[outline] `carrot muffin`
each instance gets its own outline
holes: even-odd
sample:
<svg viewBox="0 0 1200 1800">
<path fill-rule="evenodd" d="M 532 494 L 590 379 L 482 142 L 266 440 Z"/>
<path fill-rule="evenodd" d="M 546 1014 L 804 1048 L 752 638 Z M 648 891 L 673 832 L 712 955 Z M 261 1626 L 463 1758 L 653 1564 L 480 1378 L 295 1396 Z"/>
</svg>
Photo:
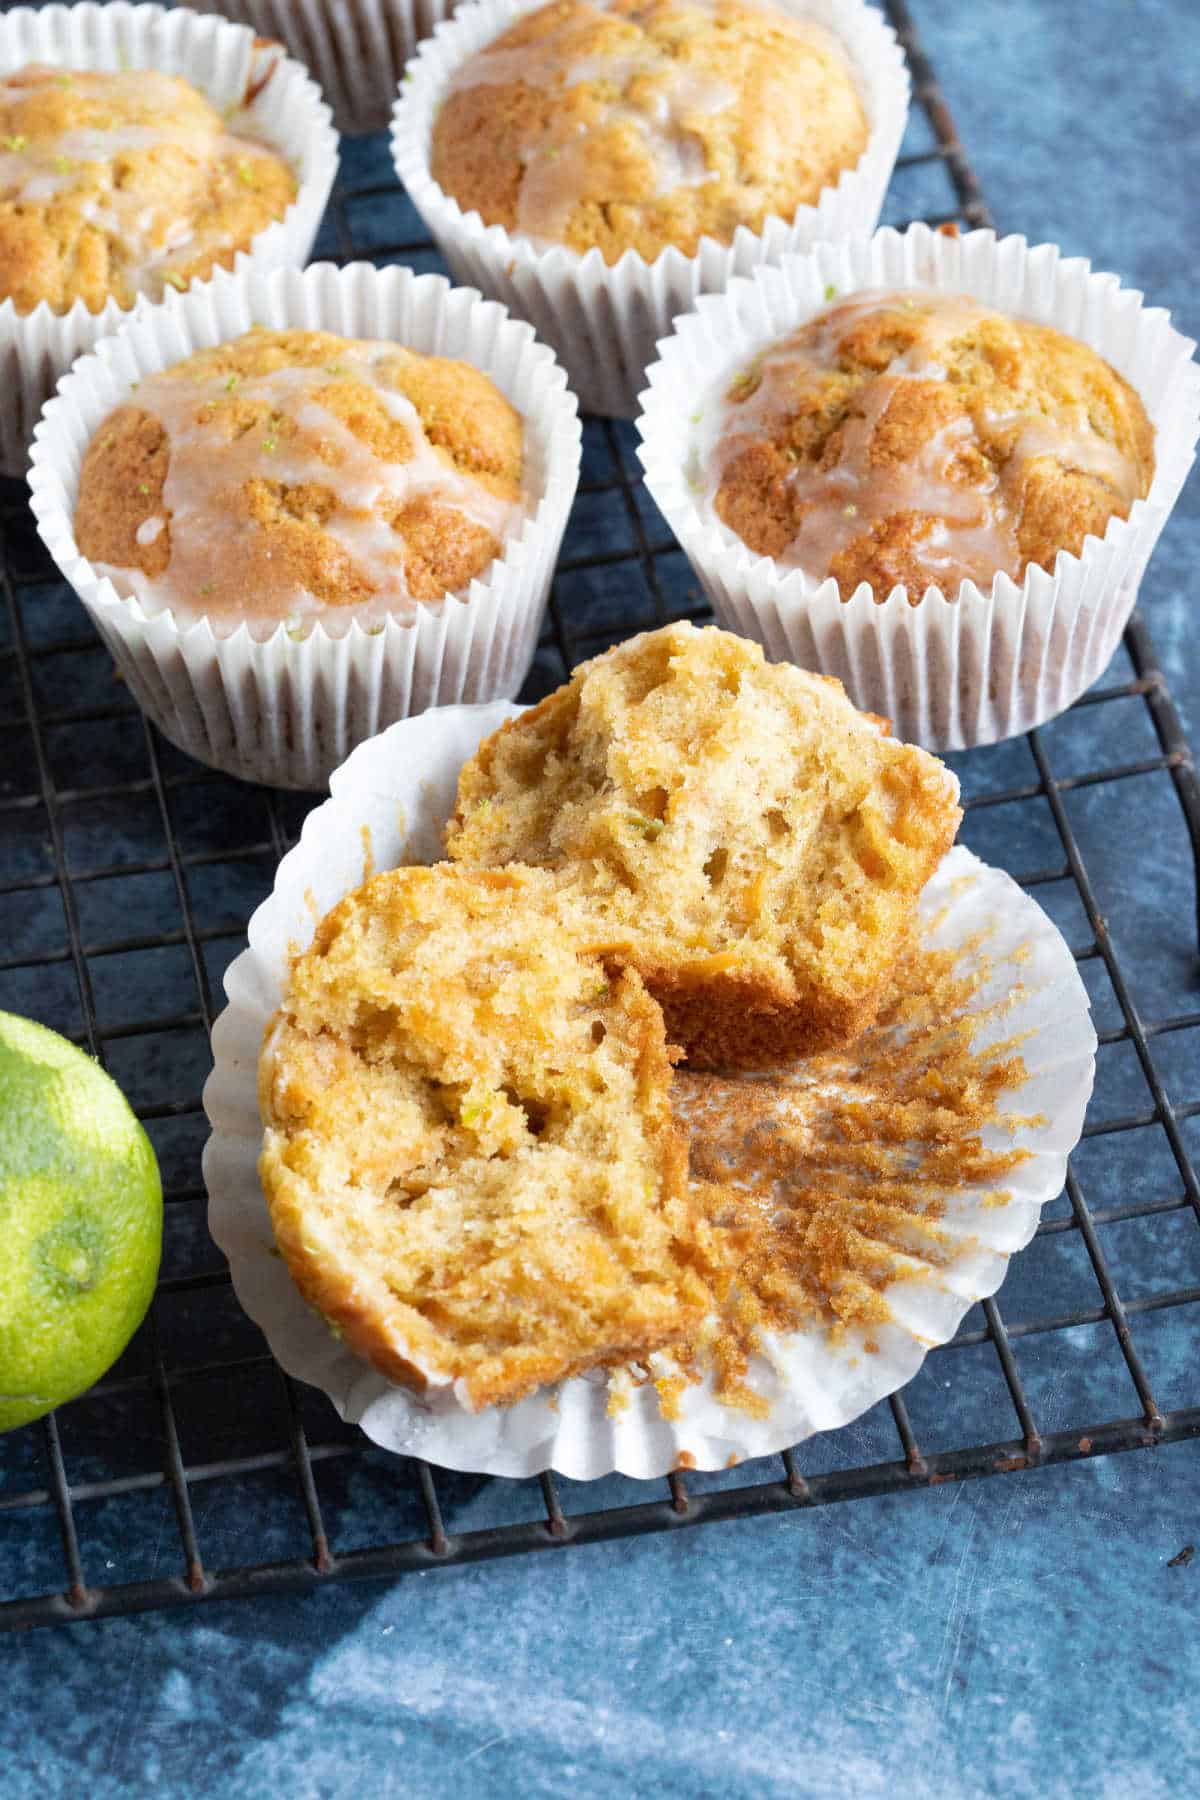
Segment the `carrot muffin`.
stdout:
<svg viewBox="0 0 1200 1800">
<path fill-rule="evenodd" d="M 670 1067 L 660 1013 L 633 972 L 609 973 L 573 939 L 553 877 L 536 871 L 473 872 L 442 865 L 379 875 L 340 903 L 319 925 L 311 948 L 294 960 L 260 1063 L 260 1103 L 266 1130 L 259 1169 L 278 1245 L 303 1295 L 354 1348 L 385 1375 L 417 1390 L 449 1384 L 471 1408 L 508 1401 L 590 1367 L 617 1364 L 686 1338 L 709 1309 L 709 1294 L 691 1259 L 684 1154 L 669 1112 Z"/>
<path fill-rule="evenodd" d="M 931 584 L 952 595 L 966 578 L 986 589 L 1000 572 L 1019 582 L 1031 564 L 1051 571 L 1060 550 L 1078 555 L 1088 534 L 1097 536 L 1148 492 L 1154 471 L 1154 432 L 1138 394 L 1097 352 L 1047 326 L 1009 317 L 965 297 L 917 290 L 858 293 L 823 312 L 738 374 L 717 408 L 699 476 L 719 518 L 754 551 L 820 579 L 833 576 L 845 600 L 865 581 L 881 601 L 900 583 L 914 605 Z"/>
<path fill-rule="evenodd" d="M 577 669 L 570 683 L 487 739 L 462 771 L 446 844 L 453 860 L 474 865 L 532 864 L 555 870 L 608 953 L 636 968 L 665 1010 L 668 1038 L 684 1047 L 693 1066 L 762 1066 L 847 1039 L 869 1023 L 914 914 L 920 890 L 952 842 L 960 817 L 954 777 L 927 752 L 892 741 L 883 722 L 855 710 L 838 683 L 788 665 L 767 665 L 759 647 L 723 631 L 679 624 L 631 640 Z"/>
<path fill-rule="evenodd" d="M 257 233 L 282 216 L 297 194 L 297 180 L 286 162 L 264 144 L 232 130 L 202 94 L 182 78 L 148 70 L 104 72 L 31 65 L 0 78 L 0 298 L 10 298 L 21 315 L 45 302 L 60 314 L 79 301 L 98 313 L 111 298 L 128 308 L 142 293 L 159 300 L 168 284 L 180 289 L 219 266 L 228 268 Z"/>
<path fill-rule="evenodd" d="M 630 248 L 651 262 L 670 244 L 692 256 L 704 235 L 727 244 L 741 225 L 757 233 L 771 214 L 790 219 L 857 162 L 868 142 L 868 120 L 837 39 L 813 23 L 795 19 L 767 0 L 556 0 L 522 17 L 459 70 L 433 127 L 430 169 L 435 180 L 464 210 L 543 245 L 562 243 L 581 253 L 597 246 L 610 264 Z"/>
<path fill-rule="evenodd" d="M 468 363 L 412 352 L 395 343 L 345 339 L 325 332 L 257 329 L 149 378 L 97 429 L 84 458 L 74 527 L 81 552 L 126 596 L 136 596 L 150 613 L 169 608 L 182 623 L 204 615 L 219 635 L 246 623 L 254 637 L 268 637 L 281 622 L 299 638 L 318 620 L 336 636 L 355 618 L 368 629 L 459 592 L 496 557 L 522 519 L 523 426 L 520 416 L 488 378 Z"/>
</svg>

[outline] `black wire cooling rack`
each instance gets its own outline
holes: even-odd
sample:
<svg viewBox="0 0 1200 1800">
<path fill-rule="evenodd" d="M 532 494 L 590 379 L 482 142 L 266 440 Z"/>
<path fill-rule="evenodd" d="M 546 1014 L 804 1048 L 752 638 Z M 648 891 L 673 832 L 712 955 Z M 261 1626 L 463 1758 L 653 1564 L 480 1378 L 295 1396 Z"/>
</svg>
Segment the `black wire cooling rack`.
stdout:
<svg viewBox="0 0 1200 1800">
<path fill-rule="evenodd" d="M 324 1397 L 287 1380 L 234 1300 L 225 1265 L 206 1233 L 198 1157 L 206 1129 L 199 1101 L 222 974 L 311 802 L 244 787 L 195 766 L 160 739 L 135 710 L 84 615 L 41 551 L 20 486 L 0 489 L 4 613 L 0 615 L 0 1007 L 32 1014 L 86 1044 L 128 1091 L 156 1144 L 167 1192 L 164 1273 L 150 1317 L 121 1362 L 91 1394 L 0 1442 L 0 1626 L 13 1628 L 405 1572 L 933 1485 L 1200 1436 L 1200 1187 L 1191 1155 L 1200 1115 L 1200 1001 L 1196 998 L 1194 858 L 1200 848 L 1200 783 L 1144 624 L 1135 615 L 1109 685 L 1027 740 L 955 758 L 967 797 L 966 842 L 1031 887 L 1071 941 L 1092 997 L 1101 1041 L 1096 1096 L 1065 1188 L 995 1300 L 982 1304 L 906 1389 L 856 1424 L 776 1457 L 713 1475 L 677 1474 L 662 1482 L 480 1481 L 383 1453 L 339 1422 Z M 685 562 L 641 486 L 629 427 L 588 421 L 583 479 L 527 697 L 549 690 L 578 659 L 637 628 L 706 613 Z M 984 226 L 988 211 L 903 0 L 889 0 L 888 11 L 908 50 L 917 104 L 885 216 Z M 378 139 L 351 141 L 318 254 L 438 266 Z M 1153 843 L 1153 881 L 1132 879 Z"/>
</svg>

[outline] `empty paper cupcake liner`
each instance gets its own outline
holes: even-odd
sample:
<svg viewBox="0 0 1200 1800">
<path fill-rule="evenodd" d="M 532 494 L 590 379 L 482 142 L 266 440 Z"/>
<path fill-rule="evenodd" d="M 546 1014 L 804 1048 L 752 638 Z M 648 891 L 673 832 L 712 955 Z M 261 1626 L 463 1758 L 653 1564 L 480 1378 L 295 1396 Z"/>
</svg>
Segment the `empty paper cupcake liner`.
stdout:
<svg viewBox="0 0 1200 1800">
<path fill-rule="evenodd" d="M 530 665 L 578 475 L 582 439 L 575 399 L 550 351 L 499 306 L 438 276 L 357 264 L 341 269 L 320 265 L 263 276 L 220 274 L 200 289 L 145 311 L 69 371 L 37 429 L 30 476 L 31 501 L 40 534 L 57 566 L 82 600 L 140 705 L 168 739 L 199 760 L 242 778 L 284 787 L 321 788 L 354 746 L 396 720 L 429 707 L 515 695 Z M 245 624 L 222 636 L 204 619 L 180 625 L 169 611 L 149 615 L 136 599 L 123 598 L 78 550 L 73 522 L 83 456 L 94 431 L 141 377 L 171 366 L 198 349 L 233 339 L 252 327 L 321 329 L 351 337 L 394 340 L 412 349 L 467 360 L 490 377 L 524 417 L 526 518 L 496 559 L 462 592 L 366 631 L 357 621 L 335 637 L 318 622 L 305 638 L 292 638 L 282 622 L 268 639 L 254 638 Z"/>
<path fill-rule="evenodd" d="M 10 72 L 32 62 L 108 71 L 144 68 L 186 77 L 220 112 L 241 107 L 248 92 L 254 96 L 244 114 L 258 135 L 290 163 L 298 180 L 298 195 L 282 219 L 267 225 L 235 259 L 235 272 L 302 266 L 308 260 L 338 168 L 338 140 L 320 92 L 303 67 L 285 57 L 278 45 L 257 43 L 249 29 L 184 9 L 114 0 L 111 4 L 52 5 L 36 10 L 21 6 L 0 16 L 0 71 Z M 144 298 L 128 309 L 111 300 L 94 314 L 80 300 L 62 315 L 43 302 L 29 313 L 19 313 L 10 298 L 0 302 L 0 374 L 7 402 L 0 412 L 0 471 L 15 476 L 25 474 L 30 441 L 42 406 L 74 359 L 149 305 Z"/>
<path fill-rule="evenodd" d="M 1010 1124 L 982 1132 L 988 1150 L 1024 1149 L 1028 1155 L 1002 1179 L 966 1181 L 949 1195 L 938 1221 L 936 1251 L 917 1234 L 884 1293 L 890 1315 L 876 1326 L 831 1332 L 821 1325 L 765 1341 L 750 1373 L 770 1408 L 761 1418 L 718 1401 L 710 1381 L 684 1388 L 676 1407 L 661 1407 L 655 1386 L 601 1371 L 540 1391 L 510 1407 L 466 1412 L 446 1387 L 421 1397 L 391 1383 L 345 1348 L 300 1297 L 276 1249 L 256 1169 L 263 1134 L 256 1103 L 256 1067 L 265 1029 L 279 1003 L 289 956 L 310 941 L 318 918 L 375 868 L 437 860 L 462 763 L 516 708 L 452 708 L 398 725 L 358 750 L 333 777 L 331 798 L 307 818 L 300 843 L 280 864 L 273 893 L 249 922 L 249 945 L 224 978 L 229 1003 L 213 1031 L 214 1067 L 203 1098 L 212 1129 L 203 1158 L 212 1236 L 228 1258 L 237 1296 L 286 1371 L 327 1393 L 339 1413 L 384 1447 L 453 1468 L 522 1477 L 550 1468 L 580 1480 L 617 1472 L 648 1479 L 679 1467 L 713 1469 L 780 1450 L 812 1434 L 844 1425 L 913 1377 L 929 1348 L 950 1340 L 970 1305 L 998 1289 L 1011 1254 L 1029 1242 L 1043 1205 L 1059 1193 L 1091 1090 L 1096 1042 L 1085 992 L 1069 948 L 1042 911 L 1009 877 L 954 849 L 927 888 L 920 907 L 926 936 L 977 969 L 980 985 L 963 1007 L 979 1014 L 981 1040 L 1019 1044 L 1025 1077 L 1002 1098 Z M 670 1375 L 668 1358 L 651 1358 L 652 1373 Z"/>
<path fill-rule="evenodd" d="M 785 11 L 827 28 L 847 53 L 870 126 L 868 145 L 858 163 L 791 219 L 769 218 L 760 234 L 739 227 L 730 245 L 706 237 L 690 258 L 671 246 L 650 264 L 632 249 L 610 266 L 596 248 L 582 255 L 564 246 L 542 249 L 462 208 L 431 178 L 429 160 L 432 125 L 450 82 L 462 63 L 542 0 L 471 0 L 421 45 L 408 70 L 391 125 L 396 171 L 457 279 L 470 282 L 528 320 L 559 355 L 585 411 L 632 418 L 657 341 L 699 294 L 720 292 L 732 277 L 820 241 L 865 235 L 874 228 L 905 128 L 909 97 L 908 69 L 894 32 L 864 0 L 779 0 Z"/>
<path fill-rule="evenodd" d="M 1193 462 L 1200 423 L 1200 370 L 1191 359 L 1196 346 L 1170 326 L 1169 316 L 1082 259 L 983 230 L 954 238 L 918 223 L 902 233 L 884 228 L 866 242 L 823 245 L 731 284 L 725 295 L 703 298 L 660 347 L 660 359 L 649 371 L 640 424 L 646 484 L 699 578 L 722 625 L 760 641 L 769 656 L 841 678 L 857 706 L 891 717 L 898 735 L 934 750 L 959 749 L 1012 737 L 1057 715 L 1095 682 L 1110 661 L 1133 606 L 1148 559 Z M 821 581 L 751 552 L 688 484 L 706 419 L 734 372 L 838 298 L 862 289 L 915 287 L 967 294 L 1006 313 L 1043 322 L 1094 347 L 1135 387 L 1156 429 L 1156 469 L 1148 497 L 1135 502 L 1127 519 L 1111 518 L 1102 538 L 1088 537 L 1079 556 L 1060 551 L 1053 573 L 1031 565 L 1020 585 L 1000 574 L 986 591 L 968 580 L 954 596 L 933 587 L 914 605 L 903 586 L 879 597 L 864 583 L 844 602 L 832 577 Z"/>
<path fill-rule="evenodd" d="M 347 133 L 362 133 L 382 128 L 387 124 L 406 62 L 422 39 L 454 11 L 454 0 L 197 0 L 196 10 L 225 17 L 248 25 L 261 35 L 282 41 L 291 55 L 311 70 L 332 107 L 338 129 Z"/>
</svg>

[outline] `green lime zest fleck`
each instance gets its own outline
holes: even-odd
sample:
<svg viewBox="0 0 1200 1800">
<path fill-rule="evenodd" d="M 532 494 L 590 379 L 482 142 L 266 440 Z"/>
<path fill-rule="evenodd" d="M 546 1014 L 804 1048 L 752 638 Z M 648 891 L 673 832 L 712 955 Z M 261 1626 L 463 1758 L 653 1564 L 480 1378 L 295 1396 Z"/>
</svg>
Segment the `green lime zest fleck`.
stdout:
<svg viewBox="0 0 1200 1800">
<path fill-rule="evenodd" d="M 628 824 L 648 839 L 653 840 L 659 837 L 663 829 L 663 821 L 635 812 L 626 812 L 625 818 Z"/>
<path fill-rule="evenodd" d="M 145 483 L 140 483 L 137 490 L 139 494 L 144 496 L 149 494 L 151 490 L 149 484 Z"/>
<path fill-rule="evenodd" d="M 164 275 L 164 281 L 178 291 L 183 291 L 187 285 L 186 279 L 178 270 L 167 270 Z"/>
<path fill-rule="evenodd" d="M 240 377 L 236 372 L 229 375 L 224 384 L 226 392 L 232 393 L 240 383 Z"/>
<path fill-rule="evenodd" d="M 824 297 L 827 303 L 833 300 L 838 296 L 837 286 L 833 283 L 827 283 L 824 289 Z"/>
<path fill-rule="evenodd" d="M 15 134 L 4 138 L 4 146 L 8 151 L 19 153 L 25 149 L 28 141 L 24 134 Z"/>
<path fill-rule="evenodd" d="M 239 180 L 246 185 L 253 185 L 254 179 L 253 171 L 250 163 L 244 159 L 238 161 L 236 167 Z"/>
<path fill-rule="evenodd" d="M 73 169 L 75 165 L 71 159 L 64 155 L 58 153 L 53 160 L 53 165 L 56 171 L 60 174 L 67 174 Z"/>
<path fill-rule="evenodd" d="M 63 71 L 57 78 L 58 83 L 61 87 L 68 88 L 74 85 L 74 74 L 69 71 Z"/>
<path fill-rule="evenodd" d="M 763 365 L 766 353 L 762 352 L 755 357 L 734 379 L 729 388 L 727 398 L 734 403 L 739 403 L 750 398 L 757 390 L 761 382 Z"/>
</svg>

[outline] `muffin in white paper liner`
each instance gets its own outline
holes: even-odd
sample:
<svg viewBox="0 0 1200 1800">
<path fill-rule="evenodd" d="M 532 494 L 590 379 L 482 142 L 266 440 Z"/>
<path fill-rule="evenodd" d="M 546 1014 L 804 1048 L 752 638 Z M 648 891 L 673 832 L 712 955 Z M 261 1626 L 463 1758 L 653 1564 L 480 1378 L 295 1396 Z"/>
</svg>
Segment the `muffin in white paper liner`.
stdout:
<svg viewBox="0 0 1200 1800">
<path fill-rule="evenodd" d="M 346 133 L 370 132 L 387 125 L 405 64 L 420 42 L 454 11 L 454 0 L 196 0 L 196 11 L 219 14 L 252 27 L 257 33 L 283 42 L 291 55 L 309 67 L 331 105 L 338 129 Z"/>
<path fill-rule="evenodd" d="M 338 170 L 338 140 L 321 93 L 304 68 L 283 55 L 279 44 L 257 43 L 250 29 L 185 9 L 112 0 L 110 4 L 50 5 L 37 10 L 21 6 L 0 15 L 0 74 L 33 62 L 109 71 L 144 68 L 184 77 L 200 90 L 219 111 L 239 114 L 237 122 L 283 156 L 297 176 L 298 194 L 282 219 L 269 223 L 234 260 L 236 273 L 303 265 L 308 259 Z M 79 299 L 66 313 L 57 313 L 44 301 L 28 313 L 19 313 L 11 299 L 0 300 L 0 374 L 6 401 L 0 412 L 0 473 L 25 474 L 30 440 L 42 407 L 60 376 L 78 356 L 150 305 L 144 296 L 128 309 L 112 298 L 95 314 Z M 191 282 L 193 292 L 208 283 Z"/>
<path fill-rule="evenodd" d="M 959 749 L 1015 736 L 1059 714 L 1099 677 L 1116 649 L 1152 550 L 1193 462 L 1200 423 L 1200 370 L 1192 360 L 1195 344 L 1171 327 L 1169 316 L 1082 259 L 983 230 L 951 238 L 919 223 L 902 233 L 886 227 L 864 242 L 823 245 L 732 283 L 722 296 L 704 297 L 661 346 L 642 399 L 640 456 L 648 488 L 702 583 L 720 623 L 760 642 L 769 656 L 841 678 L 857 706 L 891 717 L 897 736 L 935 750 Z M 1060 551 L 1053 573 L 1031 565 L 1020 585 L 1001 573 L 986 591 L 966 580 L 956 596 L 931 585 L 915 605 L 902 585 L 878 598 L 865 582 L 844 602 L 833 577 L 820 580 L 752 552 L 689 484 L 702 460 L 713 412 L 730 378 L 765 347 L 793 333 L 810 317 L 859 289 L 926 288 L 969 295 L 1002 311 L 1047 324 L 1094 347 L 1136 388 L 1156 431 L 1154 478 L 1147 498 L 1135 500 L 1127 519 L 1111 518 L 1102 538 L 1087 536 L 1080 556 Z"/>
<path fill-rule="evenodd" d="M 472 283 L 530 321 L 561 358 L 585 412 L 632 418 L 657 341 L 699 294 L 723 291 L 730 278 L 817 242 L 865 235 L 874 229 L 906 126 L 910 86 L 905 58 L 893 31 L 865 0 L 777 0 L 785 12 L 824 27 L 837 38 L 845 52 L 871 128 L 868 143 L 858 163 L 789 220 L 771 216 L 759 234 L 740 226 L 728 245 L 705 236 L 693 257 L 670 246 L 650 264 L 632 249 L 610 266 L 596 247 L 583 255 L 563 245 L 540 250 L 527 238 L 484 223 L 477 211 L 465 213 L 431 176 L 429 165 L 432 124 L 453 77 L 464 61 L 544 0 L 470 0 L 421 45 L 406 74 L 392 121 L 392 142 L 396 171 L 457 279 Z"/>
<path fill-rule="evenodd" d="M 319 265 L 262 276 L 220 274 L 196 292 L 175 297 L 137 317 L 69 371 L 37 429 L 30 476 L 31 504 L 43 542 L 95 622 L 140 706 L 171 741 L 200 760 L 233 775 L 282 787 L 321 788 L 354 746 L 393 722 L 425 708 L 515 695 L 531 661 L 578 475 L 582 439 L 576 403 L 553 356 L 525 324 L 471 290 L 408 269 Z M 394 340 L 410 348 L 468 360 L 490 377 L 524 417 L 526 515 L 499 555 L 465 590 L 438 603 L 418 603 L 372 630 L 355 621 L 336 637 L 319 620 L 304 638 L 292 638 L 282 621 L 268 639 L 254 638 L 246 624 L 223 636 L 203 617 L 181 625 L 170 612 L 148 613 L 137 599 L 123 598 L 78 550 L 73 521 L 83 455 L 95 430 L 140 378 L 247 331 L 252 325 L 322 329 L 350 337 Z"/>
<path fill-rule="evenodd" d="M 513 1477 L 551 1469 L 581 1480 L 614 1472 L 649 1478 L 681 1466 L 711 1469 L 769 1453 L 848 1422 L 913 1377 L 929 1348 L 949 1340 L 970 1305 L 998 1289 L 1011 1254 L 1029 1242 L 1043 1205 L 1059 1193 L 1091 1090 L 1096 1042 L 1085 991 L 1069 949 L 1040 908 L 1011 879 L 960 848 L 953 850 L 926 890 L 921 910 L 931 941 L 981 955 L 975 940 L 986 935 L 987 976 L 968 1005 L 987 1014 L 977 1030 L 979 1044 L 1018 1038 L 1028 1078 L 1002 1100 L 1004 1113 L 1022 1117 L 1014 1135 L 990 1126 L 981 1135 L 988 1151 L 1023 1147 L 1030 1153 L 997 1184 L 961 1188 L 937 1220 L 943 1266 L 935 1269 L 913 1254 L 909 1270 L 884 1290 L 892 1317 L 869 1334 L 851 1327 L 835 1340 L 820 1326 L 767 1340 L 750 1367 L 753 1384 L 771 1402 L 768 1415 L 756 1419 L 715 1399 L 711 1379 L 683 1389 L 675 1419 L 663 1418 L 654 1386 L 635 1385 L 624 1371 L 576 1378 L 505 1408 L 464 1411 L 446 1384 L 421 1397 L 394 1385 L 343 1346 L 301 1298 L 277 1252 L 257 1174 L 262 1128 L 256 1102 L 256 1069 L 265 1029 L 279 1003 L 289 954 L 310 941 L 317 920 L 372 868 L 438 860 L 461 765 L 485 736 L 519 709 L 498 705 L 448 708 L 398 725 L 357 750 L 331 781 L 331 798 L 308 816 L 299 845 L 280 864 L 274 890 L 249 923 L 249 946 L 225 974 L 228 1005 L 213 1030 L 214 1066 L 203 1099 L 212 1128 L 203 1158 L 211 1233 L 229 1261 L 237 1296 L 286 1371 L 326 1392 L 340 1414 L 389 1450 L 420 1455 L 444 1466 Z M 668 1357 L 650 1358 L 655 1374 L 670 1375 Z M 610 1412 L 610 1383 L 622 1397 Z"/>
</svg>

